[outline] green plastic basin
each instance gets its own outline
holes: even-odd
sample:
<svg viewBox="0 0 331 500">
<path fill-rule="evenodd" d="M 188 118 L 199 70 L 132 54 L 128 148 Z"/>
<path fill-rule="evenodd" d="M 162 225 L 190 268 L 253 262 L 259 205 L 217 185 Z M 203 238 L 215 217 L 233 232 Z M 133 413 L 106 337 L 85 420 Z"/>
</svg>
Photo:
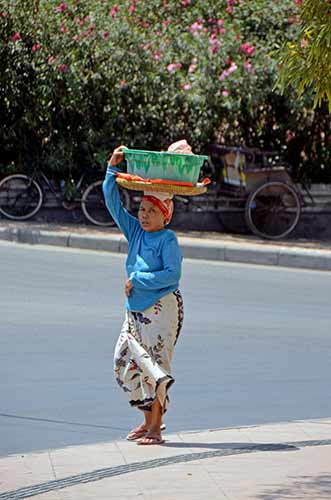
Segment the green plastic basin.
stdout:
<svg viewBox="0 0 331 500">
<path fill-rule="evenodd" d="M 209 157 L 204 155 L 182 154 L 163 152 L 150 151 L 127 149 L 123 149 L 127 163 L 127 169 L 128 173 L 139 176 L 143 178 L 154 179 L 161 179 L 177 181 L 190 182 L 196 184 L 199 176 L 200 170 L 204 162 Z"/>
</svg>

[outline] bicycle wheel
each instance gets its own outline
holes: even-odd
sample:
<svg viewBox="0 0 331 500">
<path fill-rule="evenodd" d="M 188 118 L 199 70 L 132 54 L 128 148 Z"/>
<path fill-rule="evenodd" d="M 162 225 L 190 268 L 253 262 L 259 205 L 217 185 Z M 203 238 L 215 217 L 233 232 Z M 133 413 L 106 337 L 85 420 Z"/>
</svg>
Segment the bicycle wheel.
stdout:
<svg viewBox="0 0 331 500">
<path fill-rule="evenodd" d="M 290 234 L 296 226 L 299 220 L 301 212 L 301 204 L 298 196 L 294 188 L 284 182 L 276 181 L 272 181 L 264 184 L 259 187 L 249 195 L 246 206 L 245 212 L 247 224 L 253 233 L 263 238 L 275 240 L 282 238 Z"/>
<path fill-rule="evenodd" d="M 31 178 L 27 176 L 19 174 L 15 174 L 4 178 L 0 183 L 0 213 L 7 218 L 13 220 L 25 220 L 34 216 L 39 210 L 43 201 L 43 194 L 41 188 L 37 182 Z"/>
<path fill-rule="evenodd" d="M 105 204 L 104 196 L 102 188 L 103 181 L 101 180 L 93 183 L 84 191 L 81 202 L 81 207 L 84 214 L 89 221 L 94 224 L 100 226 L 114 226 L 115 222 L 109 213 Z M 121 199 L 124 207 L 129 210 L 130 208 L 130 198 L 128 193 L 123 189 L 119 188 Z"/>
</svg>

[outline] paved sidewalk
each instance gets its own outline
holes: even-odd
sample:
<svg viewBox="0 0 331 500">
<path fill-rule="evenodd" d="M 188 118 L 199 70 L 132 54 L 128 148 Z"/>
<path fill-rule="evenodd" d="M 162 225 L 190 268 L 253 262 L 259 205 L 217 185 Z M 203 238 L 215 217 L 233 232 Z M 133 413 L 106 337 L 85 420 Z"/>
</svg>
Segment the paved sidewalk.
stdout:
<svg viewBox="0 0 331 500">
<path fill-rule="evenodd" d="M 190 232 L 176 231 L 184 257 L 200 259 L 268 265 L 274 265 L 322 270 L 331 270 L 331 242 L 325 242 L 302 240 L 293 240 L 278 242 L 265 241 L 249 235 L 237 236 L 216 233 Z M 116 228 L 95 228 L 91 226 L 75 225 L 41 224 L 27 222 L 15 223 L 0 221 L 0 240 L 32 244 L 53 245 L 76 248 L 126 253 L 127 249 L 127 244 L 125 239 Z"/>
<path fill-rule="evenodd" d="M 139 446 L 134 442 L 121 441 L 41 451 L 25 455 L 13 455 L 0 459 L 0 500 L 13 500 L 34 497 L 38 500 L 127 500 L 131 499 L 152 500 L 252 500 L 319 500 L 331 498 L 331 418 L 326 419 L 299 421 L 235 428 L 230 428 L 165 435 L 166 441 L 163 446 Z"/>
</svg>

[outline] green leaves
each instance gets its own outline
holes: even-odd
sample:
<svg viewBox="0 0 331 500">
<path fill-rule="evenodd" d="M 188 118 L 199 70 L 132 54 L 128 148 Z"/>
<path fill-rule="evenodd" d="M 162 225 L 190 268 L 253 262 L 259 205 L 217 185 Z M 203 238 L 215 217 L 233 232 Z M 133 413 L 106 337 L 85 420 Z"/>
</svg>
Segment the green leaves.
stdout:
<svg viewBox="0 0 331 500">
<path fill-rule="evenodd" d="M 313 107 L 321 106 L 325 100 L 328 102 L 329 112 L 331 113 L 331 8 L 330 2 L 323 0 L 303 0 L 300 15 L 301 19 L 300 30 L 295 40 L 290 44 L 286 45 L 280 53 L 281 72 L 280 77 L 280 81 L 283 92 L 287 86 L 291 85 L 296 88 L 300 97 L 305 91 L 310 90 L 314 93 Z"/>
<path fill-rule="evenodd" d="M 307 107 L 313 104 L 312 97 L 304 93 L 317 76 L 319 86 L 327 85 L 324 75 L 329 74 L 330 32 L 325 18 L 320 24 L 305 17 L 305 24 L 296 23 L 299 11 L 292 0 L 275 1 L 271 0 L 216 0 L 204 1 L 156 0 L 149 2 L 128 0 L 116 1 L 77 0 L 37 2 L 7 0 L 0 15 L 0 107 L 1 111 L 0 144 L 5 164 L 13 161 L 26 162 L 31 156 L 42 159 L 46 166 L 56 171 L 62 166 L 69 173 L 81 169 L 82 160 L 77 151 L 87 150 L 86 161 L 96 165 L 105 153 L 118 143 L 145 149 L 161 149 L 180 137 L 187 137 L 197 153 L 202 152 L 206 144 L 217 140 L 270 148 L 284 146 L 288 128 L 302 132 L 308 122 Z M 282 69 L 286 66 L 293 83 L 298 82 L 301 99 L 295 102 L 291 90 L 285 90 L 285 77 L 283 72 L 277 84 L 279 68 L 274 51 L 288 43 L 292 46 L 280 59 Z M 303 2 L 302 15 L 309 16 L 306 4 L 314 2 Z M 314 9 L 313 16 L 320 16 L 319 9 Z M 308 46 L 296 42 L 308 39 Z M 298 151 L 298 164 L 303 162 Z M 319 58 L 319 70 L 314 69 Z M 80 146 L 87 143 L 89 147 L 84 149 Z M 285 95 L 280 95 L 281 84 Z M 297 57 L 288 57 L 294 51 Z M 23 142 L 22 137 L 33 138 Z M 319 29 L 315 41 L 316 25 Z"/>
</svg>

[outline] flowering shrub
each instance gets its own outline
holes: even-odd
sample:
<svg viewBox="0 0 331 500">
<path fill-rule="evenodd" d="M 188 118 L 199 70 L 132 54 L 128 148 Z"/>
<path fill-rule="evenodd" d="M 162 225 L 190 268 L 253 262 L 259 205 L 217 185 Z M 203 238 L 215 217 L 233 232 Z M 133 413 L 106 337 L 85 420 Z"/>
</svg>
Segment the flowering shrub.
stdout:
<svg viewBox="0 0 331 500">
<path fill-rule="evenodd" d="M 0 168 L 4 172 L 13 164 L 15 169 L 25 170 L 38 162 L 54 172 L 66 173 L 104 163 L 110 150 L 119 143 L 143 149 L 162 149 L 177 138 L 186 137 L 196 152 L 202 152 L 209 142 L 244 143 L 249 146 L 280 149 L 301 172 L 304 165 L 316 165 L 311 178 L 325 177 L 325 171 L 317 166 L 325 161 L 329 137 L 327 116 L 323 110 L 309 111 L 311 100 L 309 94 L 299 101 L 294 100 L 289 90 L 283 97 L 276 84 L 278 69 L 273 51 L 284 41 L 292 41 L 298 30 L 298 2 L 269 0 L 153 0 L 146 2 L 139 0 L 85 0 L 49 1 L 8 0 L 1 3 L 0 20 Z"/>
</svg>

